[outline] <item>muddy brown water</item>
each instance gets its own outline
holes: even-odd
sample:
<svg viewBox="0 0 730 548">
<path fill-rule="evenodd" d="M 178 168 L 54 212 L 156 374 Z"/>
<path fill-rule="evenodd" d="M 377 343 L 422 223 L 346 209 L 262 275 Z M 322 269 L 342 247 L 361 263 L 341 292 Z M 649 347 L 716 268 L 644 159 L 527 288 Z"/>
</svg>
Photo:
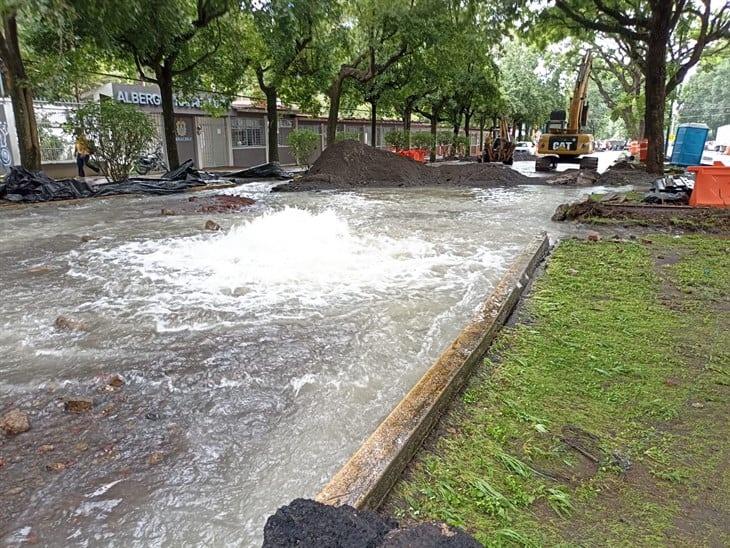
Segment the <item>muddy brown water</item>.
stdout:
<svg viewBox="0 0 730 548">
<path fill-rule="evenodd" d="M 542 229 L 559 238 L 573 227 L 549 221 L 556 206 L 584 194 L 585 190 L 534 186 L 505 189 L 376 189 L 337 193 L 270 194 L 270 184 L 255 183 L 224 191 L 257 199 L 256 205 L 236 213 L 160 215 L 162 209 L 176 210 L 188 197 L 116 197 L 0 210 L 0 412 L 17 407 L 31 414 L 32 431 L 0 441 L 0 537 L 7 546 L 29 540 L 45 545 L 171 546 L 196 544 L 250 546 L 259 544 L 265 517 L 293 498 L 313 496 L 414 383 L 466 323 L 520 248 Z M 72 415 L 63 410 L 65 397 L 92 397 L 92 411 Z M 84 323 L 85 330 L 56 330 L 53 323 L 60 314 Z M 202 230 L 208 218 L 224 227 L 219 233 Z M 124 386 L 104 388 L 114 373 L 124 378 Z"/>
</svg>

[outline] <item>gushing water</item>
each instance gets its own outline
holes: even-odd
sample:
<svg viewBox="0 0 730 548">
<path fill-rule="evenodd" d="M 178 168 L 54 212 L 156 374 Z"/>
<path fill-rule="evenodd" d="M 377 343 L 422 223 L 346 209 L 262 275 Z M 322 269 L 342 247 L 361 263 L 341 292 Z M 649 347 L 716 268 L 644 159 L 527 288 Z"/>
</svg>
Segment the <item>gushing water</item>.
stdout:
<svg viewBox="0 0 730 548">
<path fill-rule="evenodd" d="M 225 229 L 217 234 L 201 230 L 207 215 L 159 216 L 160 208 L 175 209 L 186 197 L 128 197 L 6 211 L 0 220 L 0 356 L 0 410 L 15 404 L 30 412 L 34 428 L 0 451 L 10 464 L 0 468 L 1 483 L 20 482 L 21 492 L 6 496 L 0 514 L 0 538 L 11 545 L 34 534 L 43 545 L 256 545 L 267 515 L 296 496 L 312 496 L 407 391 L 468 320 L 518 250 L 538 232 L 547 228 L 556 236 L 562 228 L 548 220 L 556 205 L 578 195 L 579 191 L 541 187 L 482 190 L 446 189 L 374 190 L 357 193 L 278 195 L 259 183 L 228 191 L 253 196 L 259 204 L 242 212 L 214 216 Z M 94 410 L 86 416 L 68 416 L 59 399 L 77 394 L 94 396 Z M 85 322 L 88 330 L 59 332 L 51 326 L 60 313 Z M 109 374 L 120 374 L 127 384 L 115 392 L 103 389 Z M 68 465 L 54 476 L 42 467 L 58 459 Z M 54 452 L 38 458 L 38 445 L 55 444 Z M 78 237 L 84 233 L 99 239 L 83 243 Z"/>
</svg>

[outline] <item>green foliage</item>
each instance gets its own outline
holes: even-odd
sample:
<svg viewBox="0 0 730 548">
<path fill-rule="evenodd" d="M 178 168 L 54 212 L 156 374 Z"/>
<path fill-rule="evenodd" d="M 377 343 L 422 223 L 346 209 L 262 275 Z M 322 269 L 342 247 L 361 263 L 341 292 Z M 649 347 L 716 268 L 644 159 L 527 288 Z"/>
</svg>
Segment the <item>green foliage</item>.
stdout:
<svg viewBox="0 0 730 548">
<path fill-rule="evenodd" d="M 422 149 L 431 149 L 434 145 L 434 141 L 432 135 L 428 132 L 416 132 L 411 135 L 411 144 L 413 148 Z"/>
<path fill-rule="evenodd" d="M 102 171 L 109 180 L 116 182 L 127 179 L 132 168 L 142 152 L 150 146 L 156 135 L 156 131 L 150 118 L 134 106 L 113 101 L 105 101 L 98 103 L 89 103 L 82 107 L 76 114 L 73 127 L 73 132 L 79 131 L 94 144 L 94 155 L 102 161 Z"/>
<path fill-rule="evenodd" d="M 391 131 L 386 133 L 384 137 L 385 142 L 388 146 L 399 150 L 405 148 L 408 142 L 408 136 L 405 132 L 401 131 Z"/>
<path fill-rule="evenodd" d="M 697 73 L 689 79 L 682 89 L 680 96 L 679 123 L 690 122 L 706 123 L 711 129 L 711 137 L 718 127 L 730 123 L 730 55 L 714 67 L 706 68 L 702 65 Z"/>
<path fill-rule="evenodd" d="M 288 136 L 288 143 L 290 147 L 298 165 L 306 165 L 308 168 L 310 164 L 310 159 L 317 147 L 320 140 L 320 135 L 308 129 L 297 129 L 291 131 Z"/>
<path fill-rule="evenodd" d="M 453 149 L 456 155 L 461 156 L 468 156 L 470 149 L 470 140 L 464 135 L 459 135 L 455 136 L 452 136 L 452 143 Z"/>
<path fill-rule="evenodd" d="M 566 104 L 565 83 L 561 81 L 562 71 L 560 66 L 555 64 L 553 57 L 544 53 L 539 53 L 536 49 L 517 40 L 512 40 L 507 44 L 499 61 L 501 76 L 501 88 L 504 107 L 502 114 L 508 115 L 511 119 L 537 127 L 543 126 L 552 110 L 564 108 Z"/>
<path fill-rule="evenodd" d="M 436 135 L 436 144 L 442 146 L 451 145 L 453 141 L 454 136 L 452 132 L 444 130 L 442 131 L 438 131 Z"/>
<path fill-rule="evenodd" d="M 357 132 L 353 132 L 343 131 L 338 133 L 337 131 L 335 141 L 338 142 L 342 141 L 349 140 L 360 142 L 361 140 L 361 135 Z"/>
</svg>

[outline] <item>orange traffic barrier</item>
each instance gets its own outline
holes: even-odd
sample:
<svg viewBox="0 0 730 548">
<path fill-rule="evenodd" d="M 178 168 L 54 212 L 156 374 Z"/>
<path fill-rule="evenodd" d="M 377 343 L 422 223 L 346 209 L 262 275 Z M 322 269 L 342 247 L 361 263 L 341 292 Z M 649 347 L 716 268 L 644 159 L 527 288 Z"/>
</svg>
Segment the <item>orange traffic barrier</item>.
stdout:
<svg viewBox="0 0 730 548">
<path fill-rule="evenodd" d="M 689 204 L 694 207 L 730 207 L 730 167 L 725 166 L 722 162 L 715 161 L 713 166 L 691 166 L 687 170 L 695 173 L 695 181 L 693 190 L 689 200 Z"/>
<path fill-rule="evenodd" d="M 400 155 L 406 157 L 419 162 L 425 162 L 425 157 L 426 151 L 422 149 L 411 149 L 407 150 L 400 150 L 394 151 Z"/>
<path fill-rule="evenodd" d="M 645 162 L 647 157 L 648 145 L 648 139 L 644 139 L 641 141 L 629 141 L 629 153 L 640 161 Z"/>
</svg>

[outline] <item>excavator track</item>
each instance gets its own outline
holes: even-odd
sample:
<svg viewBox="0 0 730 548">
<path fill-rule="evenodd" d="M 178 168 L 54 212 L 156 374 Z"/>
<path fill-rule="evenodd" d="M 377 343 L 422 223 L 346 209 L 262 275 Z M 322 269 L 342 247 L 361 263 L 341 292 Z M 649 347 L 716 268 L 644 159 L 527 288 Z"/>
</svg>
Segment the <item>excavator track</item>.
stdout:
<svg viewBox="0 0 730 548">
<path fill-rule="evenodd" d="M 580 159 L 580 170 L 591 170 L 595 171 L 598 167 L 598 157 L 584 157 Z"/>
<path fill-rule="evenodd" d="M 540 172 L 547 172 L 552 171 L 556 168 L 556 164 L 555 159 L 549 156 L 544 156 L 542 157 L 538 157 L 535 162 L 535 171 Z"/>
</svg>

